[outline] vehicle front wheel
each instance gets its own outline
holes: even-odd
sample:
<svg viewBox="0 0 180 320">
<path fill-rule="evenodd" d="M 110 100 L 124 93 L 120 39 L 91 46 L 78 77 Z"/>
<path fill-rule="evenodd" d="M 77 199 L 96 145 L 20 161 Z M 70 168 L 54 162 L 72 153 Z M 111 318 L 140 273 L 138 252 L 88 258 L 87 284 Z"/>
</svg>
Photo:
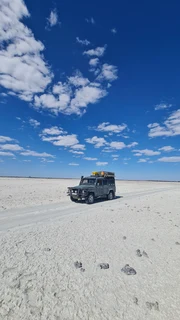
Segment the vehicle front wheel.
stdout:
<svg viewBox="0 0 180 320">
<path fill-rule="evenodd" d="M 114 199 L 114 195 L 113 191 L 109 191 L 111 192 L 108 194 L 108 200 L 113 200 Z"/>
<path fill-rule="evenodd" d="M 94 202 L 94 195 L 93 194 L 89 194 L 86 200 L 86 203 L 89 204 L 93 204 Z"/>
<path fill-rule="evenodd" d="M 72 198 L 74 197 L 70 197 L 71 201 L 73 202 L 77 202 L 79 200 Z"/>
</svg>

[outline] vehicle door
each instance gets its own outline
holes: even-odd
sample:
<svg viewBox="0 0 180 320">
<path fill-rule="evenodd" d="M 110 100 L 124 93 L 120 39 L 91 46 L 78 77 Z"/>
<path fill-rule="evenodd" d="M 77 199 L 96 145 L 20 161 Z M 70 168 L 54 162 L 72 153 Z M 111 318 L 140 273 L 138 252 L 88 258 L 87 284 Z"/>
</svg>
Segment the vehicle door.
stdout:
<svg viewBox="0 0 180 320">
<path fill-rule="evenodd" d="M 103 190 L 103 180 L 101 179 L 97 179 L 96 186 L 96 196 L 98 197 L 102 197 L 104 193 Z"/>
<path fill-rule="evenodd" d="M 108 195 L 109 191 L 108 193 L 108 188 L 107 179 L 104 179 L 103 182 L 103 193 L 104 197 L 106 195 Z"/>
</svg>

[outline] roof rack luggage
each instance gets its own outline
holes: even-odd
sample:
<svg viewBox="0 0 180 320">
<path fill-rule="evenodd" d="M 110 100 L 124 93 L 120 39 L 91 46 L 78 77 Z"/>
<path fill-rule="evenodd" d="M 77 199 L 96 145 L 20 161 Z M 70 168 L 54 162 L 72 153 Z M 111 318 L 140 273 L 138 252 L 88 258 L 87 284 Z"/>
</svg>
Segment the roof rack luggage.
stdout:
<svg viewBox="0 0 180 320">
<path fill-rule="evenodd" d="M 92 171 L 92 176 L 101 177 L 111 177 L 112 178 L 113 177 L 114 179 L 115 175 L 113 172 L 101 171 L 94 171 L 93 173 Z"/>
</svg>

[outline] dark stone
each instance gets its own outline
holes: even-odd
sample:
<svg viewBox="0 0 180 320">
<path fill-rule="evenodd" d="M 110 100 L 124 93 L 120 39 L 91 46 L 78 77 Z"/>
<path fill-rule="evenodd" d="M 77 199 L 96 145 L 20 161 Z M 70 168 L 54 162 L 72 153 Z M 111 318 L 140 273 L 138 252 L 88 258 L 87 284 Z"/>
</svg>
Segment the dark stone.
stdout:
<svg viewBox="0 0 180 320">
<path fill-rule="evenodd" d="M 136 270 L 131 267 L 127 264 L 126 263 L 125 267 L 122 268 L 121 271 L 128 275 L 135 275 L 137 273 Z"/>
<path fill-rule="evenodd" d="M 78 268 L 82 268 L 82 263 L 77 261 L 74 263 L 74 265 L 78 270 Z"/>
<path fill-rule="evenodd" d="M 100 265 L 99 263 L 99 267 L 102 269 L 109 269 L 109 264 L 107 263 L 101 263 Z"/>
<path fill-rule="evenodd" d="M 138 305 L 138 298 L 136 297 L 134 297 L 133 300 L 136 305 Z"/>
<path fill-rule="evenodd" d="M 141 251 L 139 249 L 135 251 L 137 252 L 136 253 L 138 257 L 142 257 Z"/>
</svg>

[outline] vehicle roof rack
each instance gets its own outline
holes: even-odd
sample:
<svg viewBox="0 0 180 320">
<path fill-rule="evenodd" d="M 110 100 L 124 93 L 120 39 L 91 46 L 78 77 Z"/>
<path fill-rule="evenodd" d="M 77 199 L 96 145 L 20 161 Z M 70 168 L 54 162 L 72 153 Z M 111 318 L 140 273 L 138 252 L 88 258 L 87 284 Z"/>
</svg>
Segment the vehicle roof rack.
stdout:
<svg viewBox="0 0 180 320">
<path fill-rule="evenodd" d="M 112 172 L 102 171 L 94 171 L 93 173 L 92 171 L 92 176 L 101 177 L 109 177 L 114 178 L 115 176 L 116 175 Z"/>
</svg>

